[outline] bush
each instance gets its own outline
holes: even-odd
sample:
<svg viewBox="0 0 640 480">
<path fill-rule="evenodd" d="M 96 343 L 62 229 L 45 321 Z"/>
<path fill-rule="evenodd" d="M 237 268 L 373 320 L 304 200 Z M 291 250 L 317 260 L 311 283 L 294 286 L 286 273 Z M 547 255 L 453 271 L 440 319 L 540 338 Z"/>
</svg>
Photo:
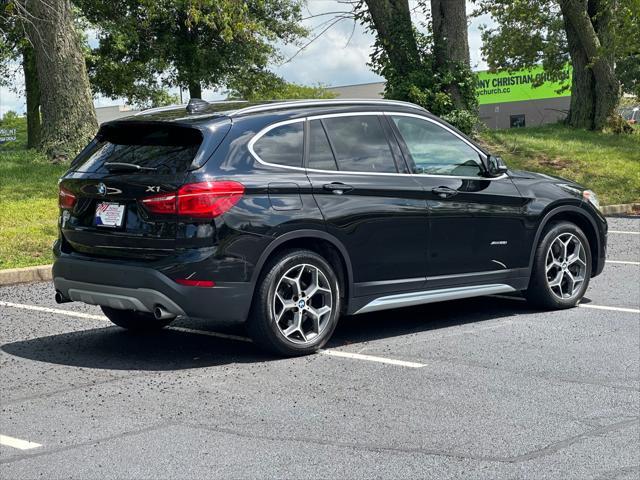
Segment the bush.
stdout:
<svg viewBox="0 0 640 480">
<path fill-rule="evenodd" d="M 471 134 L 478 122 L 478 118 L 476 114 L 468 110 L 458 109 L 460 110 L 454 110 L 451 112 L 442 116 L 441 118 L 455 127 L 459 130 L 467 134 Z"/>
<path fill-rule="evenodd" d="M 632 134 L 634 131 L 633 127 L 629 123 L 629 122 L 620 115 L 614 112 L 607 120 L 605 128 L 612 133 L 617 134 Z"/>
</svg>

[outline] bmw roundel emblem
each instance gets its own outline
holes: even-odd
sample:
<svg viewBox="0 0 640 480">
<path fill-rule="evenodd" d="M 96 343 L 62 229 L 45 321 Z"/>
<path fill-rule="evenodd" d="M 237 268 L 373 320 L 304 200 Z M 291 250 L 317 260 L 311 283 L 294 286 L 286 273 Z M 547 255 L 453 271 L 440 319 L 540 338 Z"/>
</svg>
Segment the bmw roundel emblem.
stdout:
<svg viewBox="0 0 640 480">
<path fill-rule="evenodd" d="M 107 193 L 107 188 L 105 184 L 103 183 L 99 183 L 97 186 L 97 193 L 102 196 L 105 196 Z"/>
</svg>

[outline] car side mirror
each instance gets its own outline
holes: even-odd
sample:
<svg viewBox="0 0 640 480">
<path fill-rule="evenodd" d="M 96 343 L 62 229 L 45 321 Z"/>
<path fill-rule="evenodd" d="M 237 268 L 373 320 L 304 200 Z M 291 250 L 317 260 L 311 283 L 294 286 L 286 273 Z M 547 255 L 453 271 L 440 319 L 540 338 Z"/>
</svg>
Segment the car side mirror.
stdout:
<svg viewBox="0 0 640 480">
<path fill-rule="evenodd" d="M 501 157 L 492 155 L 487 156 L 487 166 L 488 172 L 490 176 L 495 177 L 500 176 L 508 172 L 508 168 L 507 166 Z"/>
</svg>

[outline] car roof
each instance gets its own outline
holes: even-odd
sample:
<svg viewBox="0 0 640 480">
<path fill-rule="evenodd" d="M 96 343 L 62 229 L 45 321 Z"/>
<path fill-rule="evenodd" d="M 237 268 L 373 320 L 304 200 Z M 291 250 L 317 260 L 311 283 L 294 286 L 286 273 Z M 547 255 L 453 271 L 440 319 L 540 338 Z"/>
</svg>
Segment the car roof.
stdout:
<svg viewBox="0 0 640 480">
<path fill-rule="evenodd" d="M 198 99 L 192 99 L 187 105 L 174 105 L 144 110 L 134 115 L 117 120 L 119 121 L 158 121 L 188 123 L 192 124 L 206 122 L 225 117 L 229 118 L 246 117 L 254 114 L 271 113 L 292 113 L 307 114 L 316 112 L 320 110 L 348 109 L 352 107 L 371 107 L 386 110 L 395 110 L 414 111 L 425 114 L 427 110 L 415 104 L 400 101 L 379 99 L 317 99 L 282 101 L 249 102 L 240 100 L 235 100 L 208 102 Z"/>
</svg>

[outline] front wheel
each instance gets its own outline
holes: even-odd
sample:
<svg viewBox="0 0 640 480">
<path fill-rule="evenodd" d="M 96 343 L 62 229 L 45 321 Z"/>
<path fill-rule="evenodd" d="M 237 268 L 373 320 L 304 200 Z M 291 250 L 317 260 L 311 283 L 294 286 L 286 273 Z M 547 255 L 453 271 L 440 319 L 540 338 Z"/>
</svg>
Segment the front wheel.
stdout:
<svg viewBox="0 0 640 480">
<path fill-rule="evenodd" d="M 588 240 L 581 229 L 573 223 L 565 222 L 559 222 L 553 224 L 545 230 L 536 250 L 530 284 L 525 294 L 526 298 L 536 306 L 548 309 L 557 309 L 570 308 L 576 306 L 585 294 L 591 275 L 592 259 Z"/>
<path fill-rule="evenodd" d="M 170 324 L 173 319 L 164 319 L 166 320 L 156 319 L 151 313 L 138 312 L 127 310 L 114 309 L 106 306 L 101 306 L 102 311 L 109 319 L 114 324 L 128 330 L 140 332 L 158 330 Z"/>
<path fill-rule="evenodd" d="M 339 317 L 341 299 L 338 279 L 331 266 L 323 257 L 312 251 L 306 250 L 290 250 L 281 253 L 267 264 L 256 290 L 247 327 L 254 342 L 263 348 L 278 355 L 295 356 L 313 353 L 324 346 L 333 333 Z"/>
</svg>

